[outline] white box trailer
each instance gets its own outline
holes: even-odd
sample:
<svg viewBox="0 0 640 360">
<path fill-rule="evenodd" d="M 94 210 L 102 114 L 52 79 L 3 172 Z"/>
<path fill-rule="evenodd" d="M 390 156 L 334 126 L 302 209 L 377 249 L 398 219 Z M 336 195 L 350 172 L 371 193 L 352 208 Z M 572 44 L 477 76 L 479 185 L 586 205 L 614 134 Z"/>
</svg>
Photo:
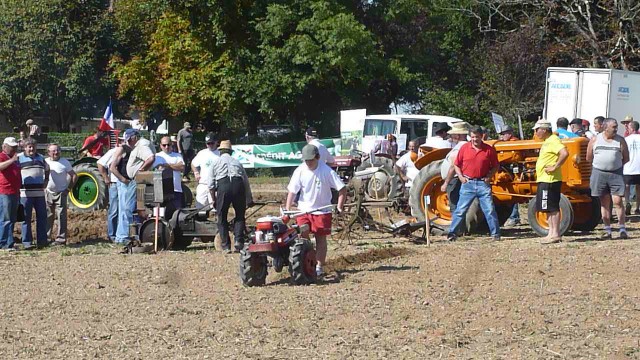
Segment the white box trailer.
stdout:
<svg viewBox="0 0 640 360">
<path fill-rule="evenodd" d="M 640 120 L 640 72 L 606 69 L 584 68 L 570 68 L 552 67 L 547 69 L 545 96 L 545 104 L 543 114 L 544 118 L 550 121 L 556 130 L 556 120 L 561 117 L 565 117 L 570 121 L 574 118 L 586 119 L 592 123 L 593 119 L 598 116 L 611 117 L 620 121 L 627 115 L 633 116 L 636 120 Z M 619 133 L 624 134 L 624 128 L 619 126 Z"/>
</svg>

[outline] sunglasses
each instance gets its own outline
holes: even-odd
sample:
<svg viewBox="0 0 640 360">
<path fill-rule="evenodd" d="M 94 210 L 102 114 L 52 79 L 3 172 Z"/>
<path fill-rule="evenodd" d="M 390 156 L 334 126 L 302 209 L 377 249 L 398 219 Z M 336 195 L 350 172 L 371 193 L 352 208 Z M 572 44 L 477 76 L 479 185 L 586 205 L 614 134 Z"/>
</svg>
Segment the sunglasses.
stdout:
<svg viewBox="0 0 640 360">
<path fill-rule="evenodd" d="M 165 147 L 163 146 L 168 146 L 171 144 L 160 144 L 160 146 Z"/>
</svg>

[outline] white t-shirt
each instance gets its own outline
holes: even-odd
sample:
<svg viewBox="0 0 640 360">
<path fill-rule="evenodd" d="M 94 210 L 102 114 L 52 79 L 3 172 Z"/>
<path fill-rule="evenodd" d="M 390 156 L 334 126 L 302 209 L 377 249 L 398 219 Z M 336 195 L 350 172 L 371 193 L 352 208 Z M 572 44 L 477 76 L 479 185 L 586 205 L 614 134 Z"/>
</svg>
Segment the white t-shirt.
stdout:
<svg viewBox="0 0 640 360">
<path fill-rule="evenodd" d="M 144 163 L 148 159 L 155 154 L 155 148 L 151 142 L 145 138 L 141 138 L 136 144 L 135 146 L 131 151 L 126 167 L 127 174 L 129 178 L 133 179 Z"/>
<path fill-rule="evenodd" d="M 332 194 L 331 189 L 341 190 L 345 186 L 335 171 L 334 171 L 327 165 L 318 161 L 318 167 L 314 170 L 310 170 L 305 163 L 301 164 L 294 172 L 289 183 L 287 188 L 289 192 L 296 194 L 302 190 L 301 196 L 298 202 L 298 209 L 305 212 L 325 206 L 331 205 Z M 332 209 L 324 209 L 313 213 L 316 214 L 328 213 Z"/>
<path fill-rule="evenodd" d="M 443 180 L 447 178 L 446 177 L 453 162 L 451 158 L 454 153 L 457 155 L 457 152 L 462 146 L 463 145 L 467 143 L 467 141 L 459 141 L 456 145 L 446 156 L 441 166 L 441 175 Z"/>
<path fill-rule="evenodd" d="M 198 153 L 194 158 L 191 163 L 194 168 L 200 167 L 200 179 L 199 184 L 203 184 L 208 186 L 212 186 L 213 179 L 211 178 L 212 172 L 211 168 L 215 159 L 219 158 L 220 154 L 218 150 L 212 151 L 207 148 L 198 152 Z"/>
<path fill-rule="evenodd" d="M 99 164 L 104 167 L 109 175 L 110 179 L 111 182 L 115 184 L 118 180 L 116 176 L 109 171 L 109 167 L 111 163 L 113 158 L 113 154 L 115 153 L 116 149 L 117 148 L 113 148 L 109 150 L 96 162 Z"/>
<path fill-rule="evenodd" d="M 640 134 L 632 134 L 625 138 L 629 151 L 629 162 L 625 163 L 623 169 L 623 175 L 640 175 Z"/>
<path fill-rule="evenodd" d="M 172 152 L 168 154 L 163 151 L 156 153 L 156 157 L 153 166 L 153 168 L 163 164 L 176 165 L 174 164 L 184 163 L 183 157 L 178 153 Z M 173 169 L 173 174 L 174 192 L 182 192 L 181 176 L 181 172 Z"/>
<path fill-rule="evenodd" d="M 313 139 L 308 143 L 315 146 L 318 148 L 318 149 L 320 157 L 320 161 L 324 163 L 328 163 L 330 164 L 335 162 L 334 158 L 329 152 L 325 145 L 324 145 L 317 139 Z"/>
<path fill-rule="evenodd" d="M 396 166 L 400 168 L 405 176 L 407 176 L 408 180 L 404 187 L 410 188 L 414 179 L 420 171 L 415 167 L 414 163 L 411 159 L 411 152 L 407 152 L 396 162 Z"/>
<path fill-rule="evenodd" d="M 50 158 L 46 158 L 45 161 L 49 166 L 50 170 L 50 174 L 47 186 L 47 189 L 52 192 L 61 192 L 67 189 L 69 185 L 70 179 L 68 173 L 73 171 L 72 167 L 69 161 L 64 158 L 60 158 L 57 162 Z"/>
<path fill-rule="evenodd" d="M 424 144 L 420 145 L 422 147 L 424 146 L 438 149 L 443 148 L 451 148 L 453 147 L 453 143 L 448 140 L 446 140 L 439 136 L 432 136 L 434 137 L 427 138 Z"/>
</svg>

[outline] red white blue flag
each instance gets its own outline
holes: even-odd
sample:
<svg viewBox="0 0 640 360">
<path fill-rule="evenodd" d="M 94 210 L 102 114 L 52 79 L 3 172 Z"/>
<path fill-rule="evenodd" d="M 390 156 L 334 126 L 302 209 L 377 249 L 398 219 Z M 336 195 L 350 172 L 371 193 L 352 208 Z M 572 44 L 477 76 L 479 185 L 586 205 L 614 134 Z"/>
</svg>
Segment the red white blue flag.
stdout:
<svg viewBox="0 0 640 360">
<path fill-rule="evenodd" d="M 115 129 L 113 114 L 112 109 L 112 104 L 111 99 L 108 106 L 106 109 L 103 117 L 98 128 L 102 131 L 109 131 Z"/>
</svg>

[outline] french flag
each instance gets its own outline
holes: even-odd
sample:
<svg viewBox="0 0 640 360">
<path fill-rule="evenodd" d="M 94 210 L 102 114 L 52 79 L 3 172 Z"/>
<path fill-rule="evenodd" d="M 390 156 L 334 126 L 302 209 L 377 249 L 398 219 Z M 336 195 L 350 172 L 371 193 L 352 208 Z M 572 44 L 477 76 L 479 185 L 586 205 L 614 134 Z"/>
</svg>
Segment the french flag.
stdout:
<svg viewBox="0 0 640 360">
<path fill-rule="evenodd" d="M 109 103 L 109 104 L 105 111 L 103 118 L 102 118 L 99 126 L 98 129 L 102 131 L 109 131 L 115 129 L 112 108 L 112 104 L 111 99 Z"/>
</svg>

